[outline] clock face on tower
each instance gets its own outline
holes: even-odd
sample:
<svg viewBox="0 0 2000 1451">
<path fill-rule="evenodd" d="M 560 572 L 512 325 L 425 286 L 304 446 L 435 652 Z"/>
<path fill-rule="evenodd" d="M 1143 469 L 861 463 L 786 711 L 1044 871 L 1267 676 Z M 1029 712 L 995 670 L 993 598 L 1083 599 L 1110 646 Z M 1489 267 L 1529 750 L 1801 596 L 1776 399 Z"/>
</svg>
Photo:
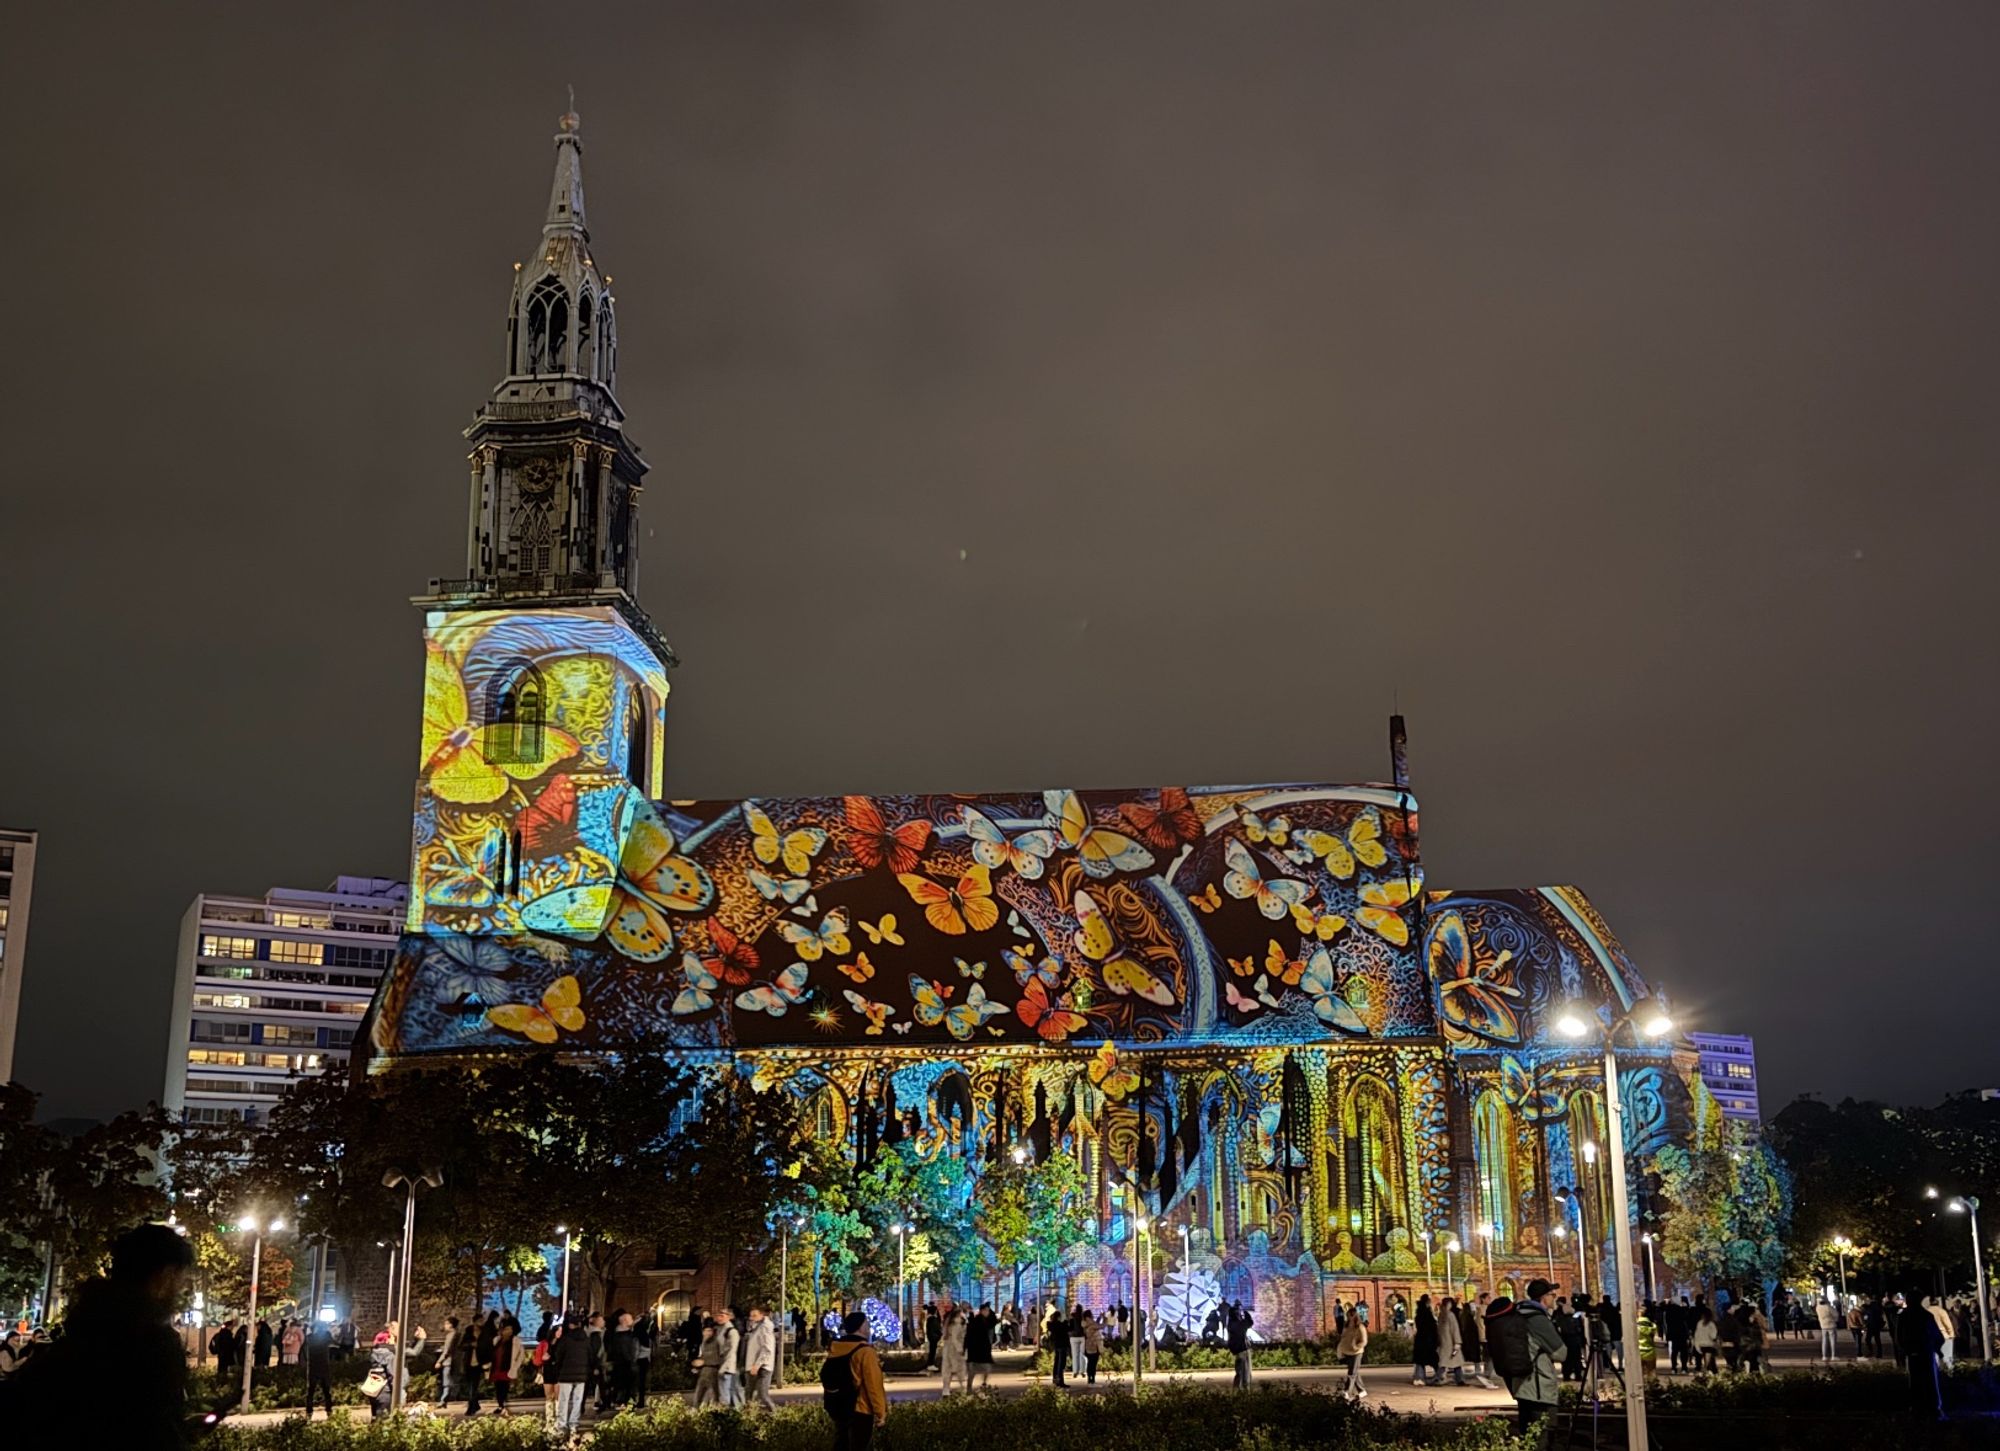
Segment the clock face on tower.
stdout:
<svg viewBox="0 0 2000 1451">
<path fill-rule="evenodd" d="M 518 478 L 518 489 L 523 500 L 546 504 L 553 496 L 561 471 L 559 460 L 551 455 L 534 455 L 523 461 Z"/>
</svg>

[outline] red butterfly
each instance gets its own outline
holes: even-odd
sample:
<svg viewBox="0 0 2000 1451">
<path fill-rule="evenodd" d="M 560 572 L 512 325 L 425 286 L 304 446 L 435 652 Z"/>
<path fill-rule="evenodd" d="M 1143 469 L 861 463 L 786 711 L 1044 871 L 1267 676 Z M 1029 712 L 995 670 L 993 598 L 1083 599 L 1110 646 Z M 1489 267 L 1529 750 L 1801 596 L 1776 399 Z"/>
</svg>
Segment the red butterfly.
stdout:
<svg viewBox="0 0 2000 1451">
<path fill-rule="evenodd" d="M 748 984 L 761 961 L 755 948 L 713 917 L 706 924 L 710 941 L 715 950 L 715 955 L 704 957 L 702 961 L 707 970 L 722 982 L 735 988 Z"/>
<path fill-rule="evenodd" d="M 1016 1014 L 1024 1024 L 1035 1029 L 1045 1041 L 1059 1042 L 1088 1025 L 1085 1017 L 1069 1008 L 1063 1000 L 1051 1000 L 1048 989 L 1040 978 L 1031 978 L 1025 986 L 1022 997 L 1016 1004 Z"/>
<path fill-rule="evenodd" d="M 1419 821 L 1419 813 L 1412 809 L 1407 811 L 1389 811 L 1384 813 L 1384 831 L 1394 844 L 1398 856 L 1406 861 L 1414 861 L 1417 856 Z"/>
<path fill-rule="evenodd" d="M 578 844 L 576 825 L 578 798 L 573 780 L 566 774 L 552 776 L 533 802 L 517 814 L 516 821 L 525 858 L 537 859 L 558 855 Z"/>
<path fill-rule="evenodd" d="M 927 820 L 915 819 L 890 827 L 878 806 L 867 796 L 851 795 L 844 797 L 850 850 L 865 870 L 888 864 L 891 871 L 901 874 L 914 872 L 931 837 L 932 826 Z"/>
<path fill-rule="evenodd" d="M 1192 806 L 1186 788 L 1166 787 L 1160 790 L 1157 808 L 1138 802 L 1125 803 L 1118 808 L 1117 820 L 1126 831 L 1161 851 L 1172 851 L 1183 845 L 1199 841 L 1203 834 L 1201 819 Z"/>
</svg>

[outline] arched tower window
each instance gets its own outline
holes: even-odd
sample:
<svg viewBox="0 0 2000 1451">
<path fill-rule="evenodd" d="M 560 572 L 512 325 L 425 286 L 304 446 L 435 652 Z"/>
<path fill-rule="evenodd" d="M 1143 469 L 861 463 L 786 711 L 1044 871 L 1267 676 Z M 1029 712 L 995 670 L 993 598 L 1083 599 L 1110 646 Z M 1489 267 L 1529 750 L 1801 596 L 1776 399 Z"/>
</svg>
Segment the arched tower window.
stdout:
<svg viewBox="0 0 2000 1451">
<path fill-rule="evenodd" d="M 650 695 L 641 688 L 635 687 L 627 715 L 628 746 L 626 775 L 628 780 L 643 793 L 649 790 L 649 749 L 652 723 L 649 716 Z"/>
<path fill-rule="evenodd" d="M 587 286 L 579 295 L 577 307 L 576 362 L 575 372 L 594 378 L 596 364 L 593 329 L 593 305 L 591 292 Z"/>
<path fill-rule="evenodd" d="M 540 762 L 543 755 L 547 705 L 546 686 L 539 671 L 532 663 L 522 662 L 502 672 L 490 687 L 487 717 L 486 755 L 494 763 Z"/>
<path fill-rule="evenodd" d="M 1519 1200 L 1511 1114 L 1498 1093 L 1490 1089 L 1480 1093 L 1474 1108 L 1474 1135 L 1479 1181 L 1481 1214 L 1496 1225 L 1496 1247 L 1505 1250 L 1512 1246 L 1517 1225 Z"/>
<path fill-rule="evenodd" d="M 597 324 L 599 333 L 597 377 L 609 387 L 615 388 L 616 347 L 615 318 L 611 297 L 607 294 L 600 305 Z"/>
<path fill-rule="evenodd" d="M 569 327 L 569 305 L 567 291 L 554 277 L 548 277 L 537 283 L 530 295 L 526 306 L 527 329 L 527 373 L 534 374 L 564 371 Z"/>
<path fill-rule="evenodd" d="M 1588 1232 L 1599 1245 L 1610 1233 L 1608 1210 L 1608 1120 L 1602 1095 L 1595 1088 L 1572 1093 L 1568 1114 L 1572 1166 L 1582 1193 Z M 1594 1145 L 1594 1151 L 1586 1158 L 1585 1145 Z"/>
</svg>

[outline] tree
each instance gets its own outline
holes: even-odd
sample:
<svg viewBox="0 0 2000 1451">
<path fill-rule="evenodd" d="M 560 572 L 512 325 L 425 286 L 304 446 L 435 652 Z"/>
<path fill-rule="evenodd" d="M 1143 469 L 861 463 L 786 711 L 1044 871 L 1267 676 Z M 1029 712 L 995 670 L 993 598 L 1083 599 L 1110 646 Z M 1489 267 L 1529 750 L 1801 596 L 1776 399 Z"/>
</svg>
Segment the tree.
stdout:
<svg viewBox="0 0 2000 1451">
<path fill-rule="evenodd" d="M 918 1226 L 904 1250 L 903 1276 L 912 1282 L 946 1269 L 955 1291 L 977 1276 L 985 1257 L 978 1236 L 978 1212 L 964 1159 L 946 1153 L 925 1159 L 907 1140 L 883 1150 L 857 1180 L 857 1192 L 863 1214 L 886 1244 L 893 1242 L 893 1224 L 909 1221 Z M 913 1263 L 919 1234 L 923 1240 L 923 1265 Z"/>
<path fill-rule="evenodd" d="M 1790 1177 L 1781 1159 L 1738 1124 L 1724 1118 L 1705 1086 L 1695 1080 L 1693 1109 L 1694 1131 L 1688 1146 L 1671 1146 L 1659 1152 L 1656 1161 L 1661 1191 L 1673 1206 L 1666 1219 L 1660 1246 L 1667 1261 L 1699 1275 L 1712 1286 L 1718 1281 L 1753 1284 L 1767 1291 L 1783 1273 L 1792 1208 Z"/>
<path fill-rule="evenodd" d="M 17 1307 L 40 1293 L 47 1268 L 48 1241 L 54 1219 L 47 1202 L 47 1186 L 59 1140 L 33 1120 L 37 1096 L 20 1084 L 0 1084 L 0 1206 L 4 1206 L 4 1218 L 0 1218 L 0 1304 Z"/>
<path fill-rule="evenodd" d="M 725 1296 L 732 1291 L 734 1275 L 746 1253 L 765 1244 L 783 1180 L 795 1179 L 800 1171 L 802 1127 L 795 1098 L 776 1088 L 758 1091 L 747 1078 L 730 1071 L 707 1086 L 695 1122 L 674 1140 L 669 1182 L 681 1190 L 682 1232 L 679 1241 L 698 1255 L 723 1265 Z"/>
</svg>

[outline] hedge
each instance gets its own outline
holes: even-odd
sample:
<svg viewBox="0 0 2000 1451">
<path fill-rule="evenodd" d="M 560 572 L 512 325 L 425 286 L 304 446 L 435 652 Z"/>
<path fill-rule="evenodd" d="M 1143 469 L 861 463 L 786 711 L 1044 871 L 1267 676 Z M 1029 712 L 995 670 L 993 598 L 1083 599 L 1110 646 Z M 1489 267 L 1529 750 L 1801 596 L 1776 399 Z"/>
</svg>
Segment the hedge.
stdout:
<svg viewBox="0 0 2000 1451">
<path fill-rule="evenodd" d="M 1260 1343 L 1252 1348 L 1252 1367 L 1262 1369 L 1345 1366 L 1332 1340 Z M 1225 1348 L 1195 1345 L 1173 1348 L 1161 1347 L 1156 1364 L 1161 1374 L 1178 1371 L 1232 1368 L 1233 1356 Z M 1414 1357 L 1410 1337 L 1389 1331 L 1372 1335 L 1363 1357 L 1363 1365 L 1408 1365 Z M 1099 1361 L 1099 1374 L 1131 1371 L 1130 1352 L 1123 1347 L 1105 1350 Z M 1053 1368 L 1053 1355 L 1045 1346 L 1036 1350 L 1032 1363 L 1033 1374 L 1049 1377 Z M 1146 1366 L 1150 1373 L 1154 1365 L 1150 1360 Z"/>
</svg>

